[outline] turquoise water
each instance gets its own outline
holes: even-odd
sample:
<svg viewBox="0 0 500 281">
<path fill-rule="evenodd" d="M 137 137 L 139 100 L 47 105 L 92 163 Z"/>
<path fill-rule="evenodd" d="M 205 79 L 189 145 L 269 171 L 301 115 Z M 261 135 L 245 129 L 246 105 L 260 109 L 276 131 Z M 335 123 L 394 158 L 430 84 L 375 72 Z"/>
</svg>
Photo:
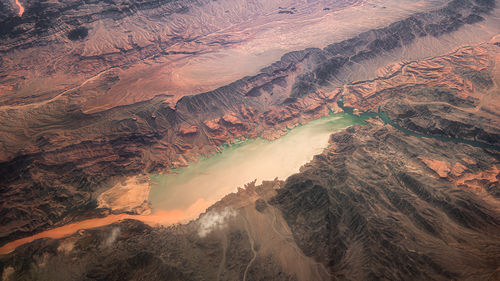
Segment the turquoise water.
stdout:
<svg viewBox="0 0 500 281">
<path fill-rule="evenodd" d="M 319 154 L 327 147 L 329 137 L 332 132 L 338 131 L 355 124 L 363 124 L 366 118 L 353 116 L 348 114 L 333 114 L 297 127 L 291 130 L 284 136 L 274 141 L 270 141 L 259 138 L 245 141 L 229 146 L 225 146 L 222 152 L 189 164 L 189 166 L 173 170 L 171 174 L 151 176 L 152 181 L 158 184 L 153 184 L 148 199 L 152 203 L 153 211 L 178 209 L 184 210 L 196 204 L 199 200 L 212 203 L 217 201 L 229 193 L 234 192 L 245 184 L 255 180 L 259 183 L 263 180 L 284 179 L 294 173 L 298 173 L 300 167 L 311 160 L 313 156 Z"/>
<path fill-rule="evenodd" d="M 363 112 L 359 115 L 363 118 L 373 118 L 378 117 L 386 123 L 408 135 L 416 137 L 431 138 L 436 139 L 447 142 L 451 142 L 468 144 L 473 146 L 482 148 L 487 149 L 491 149 L 495 150 L 500 151 L 500 147 L 496 145 L 489 144 L 481 141 L 471 140 L 442 136 L 428 135 L 408 130 L 392 120 L 390 120 L 386 113 L 381 111 L 381 107 L 380 105 L 377 112 Z M 343 103 L 343 95 L 337 103 L 344 111 L 346 114 L 353 115 L 353 107 L 345 107 Z"/>
</svg>

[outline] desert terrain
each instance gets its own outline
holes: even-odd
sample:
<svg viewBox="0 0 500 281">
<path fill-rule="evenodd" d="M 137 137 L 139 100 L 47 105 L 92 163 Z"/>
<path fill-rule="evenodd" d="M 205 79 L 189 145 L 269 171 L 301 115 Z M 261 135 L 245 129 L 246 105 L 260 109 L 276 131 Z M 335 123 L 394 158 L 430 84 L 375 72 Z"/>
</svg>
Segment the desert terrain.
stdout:
<svg viewBox="0 0 500 281">
<path fill-rule="evenodd" d="M 2 280 L 466 280 L 497 280 L 500 276 L 500 12 L 495 1 L 321 1 L 308 3 L 295 1 L 85 1 L 30 1 L 10 2 L 1 6 L 0 131 L 1 253 Z M 275 177 L 230 188 L 216 200 L 206 201 L 189 186 L 195 204 L 154 212 L 151 174 L 171 179 L 174 169 L 196 167 L 200 157 L 223 155 L 226 149 L 238 149 L 240 141 L 258 139 L 276 143 L 316 119 L 340 112 L 365 121 L 327 134 L 329 141 L 297 170 L 280 174 L 282 167 L 276 167 Z M 227 177 L 258 174 L 258 161 L 249 158 L 244 172 L 232 171 Z M 297 158 L 308 141 L 306 136 L 295 143 Z M 182 202 L 182 191 L 166 200 Z"/>
</svg>

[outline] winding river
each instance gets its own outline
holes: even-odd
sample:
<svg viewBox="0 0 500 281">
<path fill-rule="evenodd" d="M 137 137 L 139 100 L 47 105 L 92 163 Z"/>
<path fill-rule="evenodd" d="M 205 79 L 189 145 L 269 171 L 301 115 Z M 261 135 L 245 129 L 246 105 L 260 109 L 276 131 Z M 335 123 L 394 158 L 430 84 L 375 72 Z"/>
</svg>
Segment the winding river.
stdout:
<svg viewBox="0 0 500 281">
<path fill-rule="evenodd" d="M 376 112 L 365 112 L 359 116 L 353 115 L 353 108 L 345 107 L 341 98 L 337 104 L 344 109 L 345 113 L 330 115 L 310 122 L 290 130 L 285 136 L 273 141 L 268 141 L 260 138 L 238 142 L 230 146 L 224 146 L 222 152 L 206 158 L 202 158 L 186 167 L 173 170 L 167 174 L 151 175 L 152 183 L 149 199 L 152 205 L 153 211 L 152 215 L 130 215 L 126 214 L 112 215 L 102 218 L 96 218 L 70 224 L 49 230 L 8 243 L 0 248 L 0 254 L 9 253 L 19 246 L 41 238 L 61 238 L 72 234 L 81 229 L 88 229 L 102 226 L 126 219 L 136 219 L 152 225 L 162 224 L 167 225 L 180 222 L 185 222 L 196 218 L 211 205 L 226 195 L 255 180 L 259 183 L 263 180 L 283 179 L 299 171 L 300 167 L 311 160 L 313 156 L 321 153 L 328 144 L 330 134 L 356 124 L 364 124 L 364 120 L 378 116 L 386 123 L 407 134 L 418 137 L 434 138 L 444 141 L 464 143 L 479 147 L 500 150 L 500 147 L 480 142 L 446 137 L 425 135 L 410 131 L 389 119 L 387 115 L 380 110 Z"/>
<path fill-rule="evenodd" d="M 381 106 L 380 105 L 377 112 L 362 112 L 359 116 L 363 118 L 373 118 L 378 117 L 383 120 L 385 124 L 389 124 L 396 129 L 404 133 L 415 137 L 430 138 L 435 139 L 446 142 L 451 142 L 468 144 L 472 146 L 479 147 L 485 149 L 490 149 L 500 151 L 500 146 L 491 144 L 484 142 L 480 141 L 449 137 L 432 135 L 415 132 L 403 127 L 396 122 L 390 119 L 386 113 L 381 110 Z M 344 106 L 343 101 L 343 95 L 337 102 L 339 107 L 343 109 L 345 113 L 353 116 L 358 116 L 353 113 L 354 108 Z"/>
<path fill-rule="evenodd" d="M 135 215 L 121 214 L 81 221 L 45 231 L 34 235 L 10 242 L 0 248 L 0 254 L 9 253 L 19 246 L 41 238 L 61 238 L 72 234 L 81 229 L 88 229 L 102 226 L 126 219 L 136 219 L 152 225 L 162 224 L 167 225 L 180 222 L 185 222 L 196 218 L 211 205 L 226 195 L 256 179 L 258 184 L 263 180 L 283 179 L 299 171 L 300 167 L 326 148 L 330 134 L 356 124 L 364 124 L 364 120 L 378 116 L 386 123 L 407 134 L 418 137 L 434 138 L 444 141 L 464 143 L 483 148 L 500 150 L 498 146 L 487 144 L 483 142 L 421 134 L 407 130 L 388 118 L 380 109 L 376 112 L 366 112 L 358 116 L 354 115 L 352 108 L 344 107 L 341 98 L 337 104 L 347 113 L 330 115 L 310 122 L 290 130 L 285 136 L 273 141 L 268 141 L 260 138 L 238 142 L 230 146 L 224 146 L 222 152 L 202 159 L 185 167 L 173 170 L 168 174 L 151 175 L 152 185 L 149 197 L 153 210 L 152 215 Z"/>
<path fill-rule="evenodd" d="M 185 167 L 174 170 L 170 174 L 151 175 L 152 185 L 149 197 L 153 210 L 152 215 L 137 215 L 121 214 L 81 221 L 52 229 L 27 237 L 10 242 L 0 248 L 0 254 L 9 253 L 19 246 L 41 238 L 60 238 L 71 235 L 79 230 L 105 226 L 126 219 L 136 219 L 151 225 L 169 225 L 175 223 L 188 221 L 196 218 L 211 205 L 229 193 L 237 191 L 237 187 L 242 187 L 247 183 L 254 181 L 271 180 L 275 178 L 284 179 L 294 173 L 299 172 L 300 167 L 311 160 L 313 156 L 322 152 L 327 147 L 330 134 L 356 124 L 363 124 L 366 118 L 343 113 L 334 114 L 312 121 L 288 131 L 286 135 L 273 141 L 268 141 L 260 138 L 239 142 L 230 146 L 224 146 L 222 152 L 200 160 Z"/>
</svg>

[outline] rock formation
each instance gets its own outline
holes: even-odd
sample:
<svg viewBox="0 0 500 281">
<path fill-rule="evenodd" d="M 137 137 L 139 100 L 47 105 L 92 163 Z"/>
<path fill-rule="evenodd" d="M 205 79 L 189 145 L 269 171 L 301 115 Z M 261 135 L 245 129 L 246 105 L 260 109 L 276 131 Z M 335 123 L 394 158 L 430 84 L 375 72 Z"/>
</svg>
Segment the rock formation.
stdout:
<svg viewBox="0 0 500 281">
<path fill-rule="evenodd" d="M 20 74 L 11 80 L 1 77 L 0 90 L 7 94 L 0 96 L 0 140 L 1 244 L 81 219 L 104 216 L 112 212 L 145 212 L 147 205 L 122 206 L 116 195 L 126 178 L 153 172 L 164 172 L 220 150 L 221 145 L 259 136 L 274 140 L 285 130 L 335 111 L 377 115 L 364 126 L 356 126 L 332 135 L 329 148 L 284 182 L 266 182 L 259 186 L 252 184 L 212 206 L 196 222 L 164 228 L 148 226 L 132 220 L 81 232 L 62 239 L 41 239 L 0 258 L 4 278 L 52 280 L 58 279 L 97 280 L 216 280 L 376 280 L 495 280 L 500 278 L 500 212 L 499 203 L 500 155 L 500 43 L 498 36 L 485 43 L 462 46 L 450 53 L 388 64 L 387 59 L 406 48 L 425 47 L 422 40 L 439 40 L 486 22 L 495 9 L 495 1 L 453 0 L 436 10 L 420 12 L 381 28 L 370 30 L 324 48 L 310 48 L 286 54 L 260 72 L 203 94 L 175 96 L 153 92 L 116 102 L 111 90 L 131 64 L 174 51 L 165 47 L 183 38 L 144 44 L 116 41 L 132 47 L 109 46 L 109 53 L 93 56 L 91 49 L 74 56 L 75 65 L 63 64 L 60 69 L 45 69 L 42 78 L 55 83 L 53 88 L 26 94 L 37 82 L 26 84 Z M 139 12 L 165 13 L 174 18 L 194 7 L 179 2 L 145 1 L 124 1 L 118 6 L 92 2 L 86 13 L 64 18 L 58 14 L 79 9 L 80 1 L 69 1 L 58 6 L 36 1 L 28 2 L 23 17 L 4 16 L 9 12 L 1 5 L 2 47 L 2 72 L 29 73 L 9 58 L 19 50 L 32 50 L 33 45 L 48 46 L 63 33 L 72 41 L 85 40 L 88 31 L 83 27 L 105 17 L 121 21 Z M 84 74 L 62 85 L 50 71 Z M 216 223 L 206 235 L 198 234 L 204 216 L 211 216 Z M 361 79 L 353 73 L 362 68 L 379 70 Z M 295 16 L 301 12 L 291 8 L 279 11 L 294 11 L 274 16 Z M 58 24 L 63 31 L 48 27 Z M 35 64 L 43 55 L 26 64 Z M 179 33 L 187 33 L 185 25 Z"/>
</svg>

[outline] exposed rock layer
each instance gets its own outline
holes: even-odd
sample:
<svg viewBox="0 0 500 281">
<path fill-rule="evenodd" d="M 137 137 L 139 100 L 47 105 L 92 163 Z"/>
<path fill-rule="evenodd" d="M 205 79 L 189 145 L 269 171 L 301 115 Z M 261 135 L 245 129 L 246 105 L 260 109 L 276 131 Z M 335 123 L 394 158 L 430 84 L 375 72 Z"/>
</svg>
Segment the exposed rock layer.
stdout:
<svg viewBox="0 0 500 281">
<path fill-rule="evenodd" d="M 464 48 L 449 56 L 406 64 L 381 78 L 327 91 L 320 89 L 321 85 L 332 79 L 342 65 L 359 58 L 361 54 L 375 54 L 398 47 L 400 43 L 389 44 L 391 38 L 401 33 L 422 36 L 430 31 L 438 18 L 443 31 L 433 31 L 435 36 L 458 28 L 464 21 L 448 21 L 449 14 L 480 13 L 492 7 L 492 3 L 458 5 L 454 1 L 444 9 L 428 14 L 421 14 L 386 28 L 362 34 L 354 39 L 331 45 L 324 50 L 312 49 L 288 54 L 257 76 L 245 78 L 215 91 L 183 98 L 173 107 L 159 98 L 94 114 L 83 114 L 72 95 L 33 107 L 9 108 L 2 110 L 2 160 L 0 167 L 2 173 L 2 233 L 4 241 L 79 218 L 94 215 L 96 187 L 111 183 L 109 177 L 155 171 L 185 164 L 199 156 L 216 152 L 219 145 L 238 139 L 259 136 L 274 138 L 282 134 L 282 129 L 328 113 L 330 109 L 337 110 L 336 101 L 343 94 L 347 104 L 360 110 L 374 110 L 388 99 L 393 100 L 382 107 L 392 119 L 403 120 L 402 125 L 409 129 L 432 134 L 441 134 L 472 138 L 476 135 L 479 140 L 497 144 L 498 139 L 497 107 L 491 106 L 499 100 L 487 95 L 494 88 L 489 65 L 494 62 L 499 47 L 493 43 L 476 48 Z M 442 110 L 441 99 L 425 105 L 411 102 L 412 97 L 429 96 L 430 100 L 434 96 L 449 102 L 448 111 L 457 111 L 447 115 L 431 114 Z M 446 88 L 447 93 L 415 92 L 418 87 Z M 479 119 L 469 119 L 469 111 L 477 113 Z M 409 88 L 413 94 L 402 96 Z M 304 76 L 312 79 L 305 84 Z M 413 30 L 400 31 L 410 26 Z M 26 118 L 22 125 L 19 118 Z"/>
<path fill-rule="evenodd" d="M 438 140 L 409 136 L 377 119 L 366 126 L 357 126 L 332 135 L 330 147 L 285 182 L 267 182 L 256 188 L 252 183 L 237 193 L 229 195 L 209 209 L 197 220 L 189 224 L 162 228 L 150 228 L 138 222 L 130 221 L 80 233 L 60 240 L 45 239 L 19 248 L 12 254 L 2 259 L 4 270 L 11 277 L 28 280 L 35 275 L 41 280 L 54 280 L 54 276 L 80 280 L 134 280 L 143 278 L 149 280 L 204 280 L 208 279 L 231 280 L 376 280 L 380 279 L 403 280 L 495 280 L 498 276 L 500 254 L 499 153 L 463 144 L 452 145 Z M 443 174 L 442 165 L 454 168 Z"/>
</svg>

